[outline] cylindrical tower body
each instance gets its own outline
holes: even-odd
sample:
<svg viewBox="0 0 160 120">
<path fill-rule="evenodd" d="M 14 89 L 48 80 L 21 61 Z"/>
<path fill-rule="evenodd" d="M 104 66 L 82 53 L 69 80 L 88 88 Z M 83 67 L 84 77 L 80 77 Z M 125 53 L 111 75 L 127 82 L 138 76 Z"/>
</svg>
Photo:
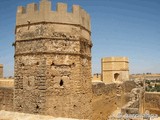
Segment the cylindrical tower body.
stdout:
<svg viewBox="0 0 160 120">
<path fill-rule="evenodd" d="M 91 119 L 91 100 L 92 96 L 91 85 L 91 48 L 92 44 L 90 34 L 91 36 L 90 27 L 90 18 L 88 14 L 82 9 L 78 5 L 73 5 L 72 12 L 67 12 L 67 5 L 62 3 L 58 3 L 56 12 L 51 10 L 51 2 L 47 0 L 42 0 L 40 3 L 39 11 L 36 4 L 29 4 L 26 8 L 22 7 L 18 7 L 16 25 L 16 33 L 15 56 L 15 83 L 14 106 L 15 110 L 21 112 L 42 114 L 55 116 L 56 117 L 61 117 L 80 118 Z"/>
</svg>

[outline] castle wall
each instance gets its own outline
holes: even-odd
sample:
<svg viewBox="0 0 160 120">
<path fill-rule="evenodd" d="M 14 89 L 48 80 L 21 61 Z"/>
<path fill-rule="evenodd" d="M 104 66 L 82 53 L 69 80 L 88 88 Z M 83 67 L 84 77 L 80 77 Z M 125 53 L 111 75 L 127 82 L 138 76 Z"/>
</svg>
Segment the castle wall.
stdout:
<svg viewBox="0 0 160 120">
<path fill-rule="evenodd" d="M 102 119 L 107 119 L 110 114 L 117 109 L 117 102 L 116 89 L 112 89 L 115 88 L 116 88 L 116 84 L 110 84 L 106 85 L 105 83 L 101 82 L 93 82 L 92 88 L 93 94 L 92 104 L 93 110 L 93 117 L 92 115 L 93 120 L 97 120 L 99 119 L 104 120 Z"/>
<path fill-rule="evenodd" d="M 125 81 L 125 82 L 118 84 L 116 83 L 106 84 L 103 82 L 92 82 L 92 89 L 93 97 L 92 101 L 93 113 L 93 117 L 92 115 L 93 120 L 96 120 L 101 119 L 99 120 L 107 119 L 113 111 L 114 112 L 117 108 L 121 108 L 129 102 L 131 98 L 130 93 L 132 89 L 136 87 L 136 84 L 132 81 Z"/>
<path fill-rule="evenodd" d="M 137 86 L 135 82 L 133 81 L 132 81 L 128 80 L 130 81 L 125 81 L 123 82 L 124 92 L 126 93 L 130 93 L 132 89 L 133 89 Z"/>
<path fill-rule="evenodd" d="M 160 115 L 160 93 L 158 92 L 145 92 L 145 96 L 144 99 L 145 97 L 144 102 L 144 111 L 148 110 L 151 114 L 156 114 Z"/>
<path fill-rule="evenodd" d="M 131 99 L 132 95 L 131 97 L 131 91 L 135 88 L 136 88 L 137 85 L 136 85 L 134 81 L 125 81 L 121 83 L 116 83 L 117 87 L 116 86 L 117 91 L 116 89 L 117 93 L 117 95 L 116 93 L 118 101 L 117 104 L 118 108 L 120 108 L 127 104 Z"/>
<path fill-rule="evenodd" d="M 106 118 L 114 111 L 119 107 L 120 108 L 126 104 L 130 101 L 130 96 L 129 96 L 132 89 L 136 87 L 136 84 L 132 81 L 126 81 L 122 83 L 124 84 L 114 84 L 116 83 L 110 84 L 106 84 L 102 82 L 93 82 L 92 84 L 93 100 L 92 98 L 93 114 L 93 120 L 96 120 L 100 118 Z M 0 90 L 1 95 L 0 104 L 0 110 L 7 110 L 11 111 L 13 108 L 13 88 L 5 87 L 1 87 Z"/>
<path fill-rule="evenodd" d="M 51 2 L 47 0 L 42 0 L 40 3 L 40 8 L 38 11 L 35 4 L 31 4 L 27 5 L 27 8 L 19 7 L 17 14 L 16 31 L 15 54 L 15 80 L 14 107 L 15 111 L 28 113 L 41 114 L 49 115 L 57 117 L 62 117 L 77 118 L 86 119 L 91 118 L 92 114 L 91 103 L 92 96 L 91 87 L 91 49 L 92 45 L 90 35 L 90 29 L 89 27 L 90 21 L 89 17 L 85 11 L 78 6 L 73 6 L 73 10 L 72 13 L 68 13 L 66 4 L 59 3 L 57 7 L 57 11 L 51 11 Z"/>
<path fill-rule="evenodd" d="M 110 83 L 120 81 L 118 82 L 122 81 L 120 82 L 124 81 L 129 80 L 129 73 L 128 58 L 124 57 L 108 57 L 106 58 L 102 58 L 101 62 L 101 66 L 102 80 L 103 81 L 106 83 Z"/>
<path fill-rule="evenodd" d="M 3 78 L 3 66 L 4 65 L 0 64 L 0 78 Z"/>
<path fill-rule="evenodd" d="M 13 87 L 0 87 L 0 110 L 13 111 Z"/>
<path fill-rule="evenodd" d="M 131 76 L 130 74 L 130 79 L 135 80 L 145 80 L 143 79 L 148 80 L 153 80 L 160 79 L 160 74 L 132 74 Z"/>
</svg>

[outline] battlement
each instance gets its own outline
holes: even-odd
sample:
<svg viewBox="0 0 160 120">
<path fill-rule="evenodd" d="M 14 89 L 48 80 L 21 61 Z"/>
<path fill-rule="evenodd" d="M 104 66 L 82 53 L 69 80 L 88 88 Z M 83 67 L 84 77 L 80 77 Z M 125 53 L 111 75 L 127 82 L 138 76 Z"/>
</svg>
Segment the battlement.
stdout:
<svg viewBox="0 0 160 120">
<path fill-rule="evenodd" d="M 77 5 L 73 5 L 72 7 L 72 11 L 70 12 L 66 11 L 68 10 L 68 8 L 67 4 L 61 3 L 57 3 L 56 11 L 54 11 L 52 10 L 51 1 L 47 0 L 41 0 L 40 3 L 40 5 L 38 5 L 34 3 L 29 4 L 25 7 L 21 6 L 18 7 L 17 12 L 17 17 L 16 24 L 17 26 L 21 25 L 32 24 L 40 22 L 50 22 L 62 24 L 68 24 L 79 25 L 85 28 L 90 31 L 90 17 L 88 13 L 83 9 L 79 6 Z"/>
</svg>

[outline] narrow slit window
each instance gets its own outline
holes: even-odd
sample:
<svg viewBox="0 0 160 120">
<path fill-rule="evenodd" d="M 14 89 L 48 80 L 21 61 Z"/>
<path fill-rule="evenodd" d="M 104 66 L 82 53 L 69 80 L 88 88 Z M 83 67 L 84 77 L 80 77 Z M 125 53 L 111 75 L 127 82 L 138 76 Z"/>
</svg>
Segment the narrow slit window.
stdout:
<svg viewBox="0 0 160 120">
<path fill-rule="evenodd" d="M 63 86 L 64 83 L 63 80 L 60 80 L 60 86 Z"/>
</svg>

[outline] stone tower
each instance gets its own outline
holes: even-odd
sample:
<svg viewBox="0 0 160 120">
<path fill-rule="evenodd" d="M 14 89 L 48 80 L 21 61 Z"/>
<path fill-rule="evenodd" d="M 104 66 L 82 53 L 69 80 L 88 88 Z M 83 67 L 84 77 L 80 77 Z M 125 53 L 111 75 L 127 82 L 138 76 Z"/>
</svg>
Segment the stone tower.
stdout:
<svg viewBox="0 0 160 120">
<path fill-rule="evenodd" d="M 38 114 L 53 115 L 51 116 L 60 117 L 81 118 L 90 119 L 91 117 L 91 100 L 92 96 L 91 85 L 91 49 L 92 45 L 91 41 L 90 22 L 90 17 L 87 12 L 77 5 L 73 5 L 71 12 L 67 12 L 67 5 L 63 3 L 58 3 L 56 11 L 51 11 L 51 2 L 48 0 L 41 0 L 39 6 L 33 3 L 27 5 L 27 7 L 18 6 L 16 21 L 16 28 L 15 32 L 16 36 L 15 47 L 15 84 L 14 103 L 14 107 L 15 111 Z"/>
<path fill-rule="evenodd" d="M 104 83 L 120 82 L 127 80 L 129 80 L 129 73 L 128 58 L 124 57 L 108 57 L 106 58 L 102 58 L 101 62 L 102 68 L 101 66 L 102 72 L 102 81 L 106 82 Z"/>
<path fill-rule="evenodd" d="M 0 64 L 0 78 L 3 78 L 3 66 L 4 65 Z"/>
</svg>

